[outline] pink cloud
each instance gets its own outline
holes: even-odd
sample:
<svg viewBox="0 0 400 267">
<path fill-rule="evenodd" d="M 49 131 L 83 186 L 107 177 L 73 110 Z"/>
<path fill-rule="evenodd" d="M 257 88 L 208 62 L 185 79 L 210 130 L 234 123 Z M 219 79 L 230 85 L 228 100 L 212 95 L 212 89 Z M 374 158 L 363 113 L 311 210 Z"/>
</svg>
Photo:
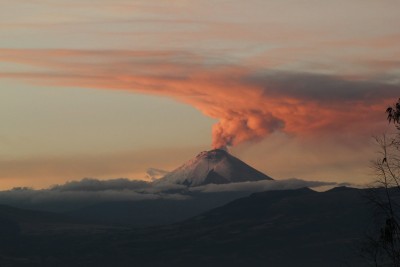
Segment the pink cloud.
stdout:
<svg viewBox="0 0 400 267">
<path fill-rule="evenodd" d="M 9 72 L 0 73 L 0 77 L 6 78 L 21 79 L 51 86 L 71 86 L 112 90 L 128 90 L 133 92 L 171 97 L 177 100 L 191 105 L 207 116 L 218 119 L 212 130 L 214 147 L 232 146 L 249 141 L 258 141 L 274 131 L 281 131 L 298 135 L 316 135 L 347 131 L 353 133 L 377 129 L 384 120 L 384 112 L 386 105 L 398 97 L 399 85 L 386 84 L 373 80 L 350 80 L 333 76 L 284 72 L 233 65 L 195 54 L 172 51 L 153 52 L 149 51 L 115 51 L 111 50 L 99 51 L 73 50 L 24 50 L 2 49 L 0 55 L 1 61 L 32 65 L 38 69 L 33 72 Z"/>
</svg>

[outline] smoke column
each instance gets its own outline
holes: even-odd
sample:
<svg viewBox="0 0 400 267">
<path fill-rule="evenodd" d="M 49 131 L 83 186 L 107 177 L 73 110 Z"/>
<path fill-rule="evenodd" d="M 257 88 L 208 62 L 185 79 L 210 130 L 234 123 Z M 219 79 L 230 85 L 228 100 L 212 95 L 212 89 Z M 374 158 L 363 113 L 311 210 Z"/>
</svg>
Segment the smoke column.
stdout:
<svg viewBox="0 0 400 267">
<path fill-rule="evenodd" d="M 265 114 L 259 111 L 249 111 L 245 110 L 240 114 L 235 113 L 221 118 L 219 122 L 214 125 L 212 131 L 212 148 L 222 148 L 230 146 L 234 146 L 243 142 L 250 141 L 259 141 L 267 135 L 276 130 L 283 128 L 285 122 L 269 114 Z"/>
</svg>

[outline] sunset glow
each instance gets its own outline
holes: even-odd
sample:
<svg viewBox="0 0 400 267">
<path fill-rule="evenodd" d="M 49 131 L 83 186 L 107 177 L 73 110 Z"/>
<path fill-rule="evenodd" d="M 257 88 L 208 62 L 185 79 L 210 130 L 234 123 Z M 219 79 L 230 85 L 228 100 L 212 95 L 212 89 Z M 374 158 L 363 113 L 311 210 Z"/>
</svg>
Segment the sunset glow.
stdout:
<svg viewBox="0 0 400 267">
<path fill-rule="evenodd" d="M 0 118 L 2 122 L 0 133 L 0 188 L 5 189 L 17 186 L 42 187 L 84 177 L 145 179 L 146 168 L 153 167 L 170 170 L 200 151 L 212 148 L 228 147 L 233 153 L 275 178 L 299 178 L 360 183 L 369 182 L 369 161 L 376 158 L 370 136 L 394 130 L 385 121 L 385 109 L 400 96 L 400 30 L 399 2 L 389 1 L 340 1 L 328 2 L 287 0 L 281 1 L 122 1 L 100 0 L 94 5 L 89 1 L 30 2 L 19 0 L 3 6 L 0 12 Z"/>
</svg>

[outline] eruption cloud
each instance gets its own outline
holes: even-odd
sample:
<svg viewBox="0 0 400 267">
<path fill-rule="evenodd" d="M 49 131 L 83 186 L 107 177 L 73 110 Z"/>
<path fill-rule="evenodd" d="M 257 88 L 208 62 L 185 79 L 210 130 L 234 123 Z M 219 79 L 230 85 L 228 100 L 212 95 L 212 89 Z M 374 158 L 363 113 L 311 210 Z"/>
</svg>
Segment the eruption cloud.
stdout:
<svg viewBox="0 0 400 267">
<path fill-rule="evenodd" d="M 256 141 L 260 140 L 273 131 L 281 129 L 284 127 L 284 121 L 275 117 L 271 114 L 265 114 L 257 110 L 247 112 L 240 114 L 231 110 L 229 110 L 225 117 L 220 118 L 219 122 L 214 125 L 212 129 L 212 148 L 226 148 L 229 146 L 234 146 L 246 141 Z"/>
<path fill-rule="evenodd" d="M 170 97 L 194 107 L 207 116 L 219 120 L 212 128 L 212 148 L 224 148 L 251 141 L 258 141 L 275 131 L 282 131 L 290 134 L 315 135 L 326 133 L 349 131 L 353 133 L 370 132 L 382 126 L 382 110 L 397 97 L 400 87 L 398 83 L 384 83 L 377 77 L 351 80 L 340 76 L 276 71 L 266 68 L 254 68 L 220 62 L 214 58 L 209 58 L 190 53 L 169 51 L 150 52 L 142 51 L 35 50 L 0 49 L 0 61 L 40 67 L 40 71 L 30 72 L 1 72 L 0 78 L 9 78 L 25 80 L 55 87 L 59 86 L 122 90 L 127 90 L 138 93 Z"/>
</svg>

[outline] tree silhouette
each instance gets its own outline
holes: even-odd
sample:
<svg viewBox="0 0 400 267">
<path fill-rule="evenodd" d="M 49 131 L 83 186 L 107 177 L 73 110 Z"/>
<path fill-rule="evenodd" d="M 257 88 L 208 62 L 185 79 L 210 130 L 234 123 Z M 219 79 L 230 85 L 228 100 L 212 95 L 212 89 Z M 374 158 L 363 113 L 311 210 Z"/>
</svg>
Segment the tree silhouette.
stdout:
<svg viewBox="0 0 400 267">
<path fill-rule="evenodd" d="M 373 256 L 373 266 L 391 266 L 400 267 L 400 132 L 393 135 L 382 135 L 382 137 L 377 137 L 376 141 L 380 148 L 380 157 L 374 162 L 373 167 L 377 178 L 368 198 L 376 207 L 375 213 L 378 226 L 378 234 L 368 237 L 369 240 L 366 251 Z M 400 131 L 400 98 L 395 104 L 386 109 L 388 123 L 393 122 L 396 128 Z"/>
<path fill-rule="evenodd" d="M 400 97 L 397 102 L 394 105 L 387 108 L 386 113 L 388 114 L 387 116 L 387 120 L 390 122 L 388 123 L 393 122 L 400 131 Z"/>
</svg>

